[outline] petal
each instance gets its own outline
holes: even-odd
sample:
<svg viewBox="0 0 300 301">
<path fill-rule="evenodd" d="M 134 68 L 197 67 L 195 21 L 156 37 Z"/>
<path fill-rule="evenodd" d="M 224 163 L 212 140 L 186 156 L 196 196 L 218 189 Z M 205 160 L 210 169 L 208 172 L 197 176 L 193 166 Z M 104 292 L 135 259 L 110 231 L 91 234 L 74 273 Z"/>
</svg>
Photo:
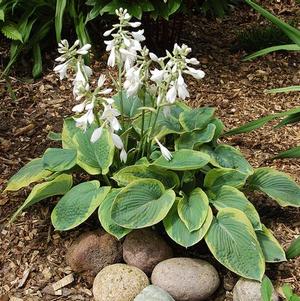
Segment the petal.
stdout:
<svg viewBox="0 0 300 301">
<path fill-rule="evenodd" d="M 120 137 L 116 134 L 112 133 L 112 139 L 115 146 L 119 149 L 123 149 L 124 147 L 123 143 Z"/>
<path fill-rule="evenodd" d="M 100 139 L 101 135 L 102 135 L 103 129 L 102 127 L 98 127 L 100 128 L 95 129 L 91 137 L 90 141 L 93 143 L 94 143 L 98 140 Z"/>
</svg>

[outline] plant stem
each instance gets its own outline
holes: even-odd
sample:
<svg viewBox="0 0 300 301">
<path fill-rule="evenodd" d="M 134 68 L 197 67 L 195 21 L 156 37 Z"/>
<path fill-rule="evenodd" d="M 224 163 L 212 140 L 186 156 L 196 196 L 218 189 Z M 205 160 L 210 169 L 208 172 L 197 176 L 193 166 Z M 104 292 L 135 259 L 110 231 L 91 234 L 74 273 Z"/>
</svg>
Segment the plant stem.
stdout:
<svg viewBox="0 0 300 301">
<path fill-rule="evenodd" d="M 124 115 L 124 111 L 123 98 L 122 81 L 122 67 L 119 63 L 118 68 L 118 78 L 119 92 L 120 102 L 121 118 L 121 122 L 123 130 L 125 130 Z"/>
<path fill-rule="evenodd" d="M 106 176 L 108 175 L 103 175 L 103 178 L 105 182 L 108 186 L 112 186 L 108 177 Z"/>
<path fill-rule="evenodd" d="M 160 108 L 162 107 L 158 106 L 154 121 L 154 122 L 152 126 L 151 130 L 148 137 L 149 141 L 148 150 L 148 156 L 149 156 L 151 148 L 151 137 L 153 134 L 155 130 L 156 125 L 158 118 L 159 112 L 160 114 Z"/>
</svg>

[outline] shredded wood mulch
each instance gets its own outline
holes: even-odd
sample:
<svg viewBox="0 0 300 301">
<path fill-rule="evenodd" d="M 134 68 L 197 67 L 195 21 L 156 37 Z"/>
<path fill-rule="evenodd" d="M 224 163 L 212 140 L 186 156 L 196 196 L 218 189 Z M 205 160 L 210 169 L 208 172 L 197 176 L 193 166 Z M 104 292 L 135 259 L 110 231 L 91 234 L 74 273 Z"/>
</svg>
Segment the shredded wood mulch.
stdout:
<svg viewBox="0 0 300 301">
<path fill-rule="evenodd" d="M 284 53 L 271 54 L 251 62 L 241 62 L 244 52 L 234 53 L 231 50 L 239 30 L 264 21 L 246 7 L 221 20 L 209 20 L 197 18 L 186 20 L 182 41 L 193 47 L 195 56 L 199 59 L 207 77 L 199 83 L 190 79 L 191 106 L 215 106 L 218 114 L 228 130 L 260 117 L 299 106 L 299 93 L 280 94 L 274 95 L 264 93 L 264 89 L 300 84 L 299 58 L 296 54 Z M 76 236 L 85 231 L 95 228 L 97 221 L 93 219 L 73 231 L 63 233 L 53 231 L 50 220 L 50 213 L 57 200 L 55 198 L 36 205 L 24 213 L 12 224 L 7 223 L 12 214 L 25 198 L 30 190 L 26 189 L 19 192 L 0 195 L 0 300 L 46 300 L 92 300 L 92 277 L 72 274 L 64 259 L 64 254 Z M 0 190 L 3 190 L 9 177 L 30 160 L 41 155 L 47 147 L 59 145 L 47 139 L 48 132 L 61 130 L 63 117 L 70 115 L 74 104 L 69 82 L 60 82 L 50 69 L 54 66 L 50 65 L 42 79 L 34 82 L 11 76 L 10 80 L 13 93 L 10 93 L 4 81 L 0 81 Z M 300 125 L 290 125 L 277 130 L 273 129 L 275 121 L 252 133 L 230 137 L 222 141 L 239 148 L 254 167 L 271 166 L 289 174 L 300 184 L 300 159 L 270 160 L 281 151 L 300 144 Z M 300 234 L 300 210 L 293 208 L 282 208 L 261 193 L 248 195 L 259 211 L 266 226 L 271 228 L 277 238 L 285 248 Z M 283 263 L 268 265 L 267 273 L 277 287 L 288 282 L 300 294 L 300 258 Z M 215 262 L 201 245 L 188 251 L 178 250 L 180 254 L 192 255 L 211 260 L 218 269 L 223 282 L 213 300 L 232 300 L 232 288 L 238 278 Z M 272 8 L 283 18 L 300 13 L 293 1 L 278 2 Z M 94 63 L 97 75 L 105 71 L 105 62 L 103 58 Z M 2 48 L 1 54 L 6 51 Z"/>
</svg>

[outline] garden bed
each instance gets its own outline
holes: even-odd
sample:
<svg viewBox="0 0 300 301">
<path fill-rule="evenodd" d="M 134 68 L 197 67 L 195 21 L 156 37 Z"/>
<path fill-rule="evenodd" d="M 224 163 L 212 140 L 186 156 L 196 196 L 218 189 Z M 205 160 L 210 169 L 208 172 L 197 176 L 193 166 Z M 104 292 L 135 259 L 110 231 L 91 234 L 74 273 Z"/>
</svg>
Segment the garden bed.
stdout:
<svg viewBox="0 0 300 301">
<path fill-rule="evenodd" d="M 213 106 L 217 108 L 217 114 L 229 129 L 268 114 L 286 110 L 300 105 L 297 93 L 271 95 L 263 92 L 266 88 L 271 88 L 299 84 L 300 75 L 298 69 L 300 59 L 295 55 L 282 53 L 267 56 L 252 62 L 240 62 L 244 52 L 232 53 L 231 49 L 234 43 L 237 31 L 257 22 L 257 17 L 250 14 L 246 8 L 244 12 L 238 11 L 232 16 L 221 21 L 190 19 L 184 29 L 184 42 L 193 47 L 194 55 L 201 63 L 201 67 L 207 74 L 202 82 L 190 81 L 191 106 Z M 48 201 L 35 206 L 20 216 L 14 223 L 8 226 L 7 222 L 29 191 L 24 191 L 0 196 L 0 295 L 5 294 L 28 300 L 91 300 L 91 291 L 92 277 L 75 275 L 75 280 L 63 290 L 63 296 L 53 296 L 47 286 L 61 279 L 71 272 L 65 263 L 64 254 L 74 239 L 81 233 L 94 228 L 97 222 L 93 223 L 93 219 L 76 229 L 67 233 L 54 232 L 50 220 L 50 213 L 55 201 Z M 74 104 L 69 85 L 58 80 L 51 70 L 50 64 L 42 79 L 33 83 L 24 81 L 12 75 L 11 83 L 16 99 L 5 90 L 4 82 L 1 82 L 0 99 L 0 188 L 3 189 L 9 177 L 31 159 L 41 155 L 48 146 L 53 146 L 58 144 L 47 139 L 47 132 L 61 130 L 62 118 L 69 115 Z M 239 148 L 254 167 L 265 166 L 272 166 L 289 174 L 300 184 L 300 161 L 296 159 L 269 160 L 279 152 L 300 143 L 299 125 L 289 126 L 274 131 L 271 123 L 253 133 L 228 138 L 228 143 Z M 274 202 L 259 194 L 252 194 L 251 200 L 257 208 L 264 224 L 273 230 L 276 237 L 285 248 L 300 232 L 299 208 L 281 208 Z M 270 265 L 267 273 L 276 285 L 290 283 L 300 294 L 300 259 L 284 263 Z M 200 245 L 187 250 L 179 248 L 174 251 L 178 254 L 199 257 L 213 262 L 220 273 L 222 282 L 214 300 L 232 300 L 231 287 L 238 278 L 223 268 L 206 255 L 199 251 Z M 97 58 L 95 69 L 99 75 L 106 67 L 106 57 Z"/>
</svg>

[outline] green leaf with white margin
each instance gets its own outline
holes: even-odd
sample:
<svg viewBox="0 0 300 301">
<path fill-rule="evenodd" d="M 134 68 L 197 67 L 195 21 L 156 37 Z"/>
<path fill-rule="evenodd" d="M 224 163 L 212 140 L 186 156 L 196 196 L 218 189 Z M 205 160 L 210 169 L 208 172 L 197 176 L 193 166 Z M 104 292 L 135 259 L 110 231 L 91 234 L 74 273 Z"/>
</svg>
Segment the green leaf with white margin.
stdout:
<svg viewBox="0 0 300 301">
<path fill-rule="evenodd" d="M 147 178 L 159 180 L 166 188 L 171 188 L 178 187 L 180 183 L 179 179 L 176 173 L 171 171 L 167 171 L 158 167 L 153 166 L 139 165 L 131 165 L 133 166 L 128 166 L 122 169 L 113 176 L 113 179 L 117 182 L 119 186 L 126 186 L 135 180 L 143 178 Z"/>
<path fill-rule="evenodd" d="M 274 263 L 279 262 L 286 261 L 286 256 L 284 251 L 280 244 L 274 236 L 270 230 L 263 225 L 263 226 L 262 230 L 258 231 L 256 231 L 256 235 L 257 237 L 263 252 L 265 259 L 266 262 Z"/>
<path fill-rule="evenodd" d="M 113 202 L 116 196 L 121 190 L 122 189 L 112 189 L 101 203 L 98 209 L 98 217 L 101 224 L 105 231 L 116 237 L 119 240 L 130 232 L 131 232 L 131 229 L 127 229 L 118 225 L 112 220 L 111 215 L 111 210 Z"/>
<path fill-rule="evenodd" d="M 249 177 L 247 183 L 249 187 L 254 190 L 259 190 L 265 193 L 270 197 L 277 201 L 279 205 L 284 206 L 300 207 L 300 186 L 295 183 L 294 180 L 284 173 L 275 170 L 271 168 L 259 168 L 255 170 L 253 175 Z"/>
<path fill-rule="evenodd" d="M 236 169 L 243 173 L 250 175 L 253 174 L 254 170 L 247 160 L 245 159 L 240 151 L 233 147 L 228 145 L 222 144 L 224 145 L 218 145 L 215 150 L 215 156 L 214 156 L 219 165 L 224 168 L 229 168 Z"/>
<path fill-rule="evenodd" d="M 103 174 L 107 174 L 112 163 L 114 155 L 115 149 L 110 132 L 107 129 L 103 128 L 101 137 L 94 144 L 90 140 L 93 132 L 96 128 L 96 125 L 91 125 L 85 132 L 81 131 L 74 135 L 74 139 L 77 151 L 77 164 L 83 169 L 87 172 L 92 175 Z"/>
<path fill-rule="evenodd" d="M 214 108 L 206 107 L 202 108 L 200 108 L 194 109 L 190 111 L 185 111 L 180 114 L 179 119 L 180 122 L 184 129 L 187 131 L 199 130 L 205 128 L 208 124 L 213 118 L 215 110 Z"/>
<path fill-rule="evenodd" d="M 51 181 L 35 185 L 30 193 L 24 202 L 18 209 L 14 214 L 10 221 L 12 222 L 24 209 L 26 209 L 34 204 L 35 204 L 40 201 L 55 195 L 63 195 L 68 191 L 71 189 L 73 183 L 71 175 L 63 174 L 61 174 Z"/>
<path fill-rule="evenodd" d="M 208 124 L 206 128 L 201 130 L 196 130 L 191 132 L 187 132 L 181 135 L 180 136 L 175 142 L 175 150 L 184 149 L 194 149 L 195 146 L 199 146 L 205 143 L 211 142 L 214 137 L 216 127 L 214 124 L 210 123 L 211 124 Z"/>
<path fill-rule="evenodd" d="M 253 228 L 256 230 L 262 230 L 262 226 L 259 215 L 252 203 L 248 200 L 242 192 L 235 188 L 230 186 L 224 185 L 217 193 L 216 198 L 211 201 L 213 206 L 218 210 L 225 208 L 233 208 L 238 209 L 245 213 L 248 218 L 252 224 Z"/>
<path fill-rule="evenodd" d="M 77 151 L 73 149 L 50 148 L 48 148 L 44 154 L 43 157 L 43 162 L 45 169 L 52 170 L 50 171 L 56 172 L 68 170 L 74 167 L 76 164 Z"/>
<path fill-rule="evenodd" d="M 204 153 L 197 151 L 185 149 L 184 149 L 176 151 L 172 153 L 173 158 L 169 161 L 167 160 L 162 156 L 153 162 L 153 165 L 156 166 L 167 169 L 179 171 L 194 170 L 195 170 L 199 169 L 208 164 L 210 160 L 210 156 Z"/>
<path fill-rule="evenodd" d="M 203 239 L 209 228 L 211 224 L 213 217 L 212 211 L 210 207 L 208 209 L 207 216 L 204 223 L 202 225 L 197 231 L 190 232 L 183 221 L 179 218 L 177 207 L 177 201 L 173 206 L 163 222 L 165 229 L 170 238 L 180 245 L 187 248 L 194 245 Z"/>
<path fill-rule="evenodd" d="M 224 208 L 219 211 L 216 218 L 214 218 L 212 224 L 205 237 L 205 240 L 211 252 L 218 261 L 230 270 L 239 275 L 245 278 L 261 281 L 265 271 L 265 260 L 254 230 L 248 218 L 242 211 L 232 208 Z"/>
<path fill-rule="evenodd" d="M 95 180 L 86 182 L 79 184 L 75 186 L 62 197 L 53 210 L 51 216 L 52 223 L 56 230 L 60 230 L 60 231 L 73 229 L 88 219 L 100 204 L 105 198 L 110 191 L 111 187 L 100 187 L 100 183 Z"/>
<path fill-rule="evenodd" d="M 167 215 L 175 200 L 175 192 L 172 190 L 165 190 L 163 184 L 157 180 L 153 179 L 141 179 L 133 182 L 121 190 L 121 191 L 115 198 L 112 208 L 112 219 L 120 226 L 130 229 L 134 229 L 148 227 L 157 224 Z"/>
<path fill-rule="evenodd" d="M 222 186 L 226 185 L 231 186 L 236 188 L 240 188 L 243 187 L 248 177 L 248 175 L 240 172 L 240 171 L 234 169 L 226 168 L 214 168 L 207 173 L 204 180 L 204 186 L 209 189 L 213 192 L 218 192 L 218 191 Z"/>
<path fill-rule="evenodd" d="M 36 158 L 31 161 L 24 166 L 14 175 L 8 181 L 6 189 L 3 191 L 16 191 L 31 184 L 31 183 L 39 181 L 49 176 L 52 172 L 48 170 L 45 169 L 44 166 L 42 158 Z"/>
<path fill-rule="evenodd" d="M 183 222 L 190 232 L 197 230 L 202 226 L 206 219 L 208 213 L 209 207 L 209 202 L 207 196 L 202 189 L 196 188 L 187 196 L 184 195 L 178 202 L 178 214 Z"/>
<path fill-rule="evenodd" d="M 64 120 L 62 134 L 62 145 L 64 149 L 76 149 L 77 146 L 74 141 L 74 136 L 81 131 L 82 131 L 80 128 L 76 127 L 76 124 L 73 118 L 67 118 L 65 119 Z"/>
</svg>

